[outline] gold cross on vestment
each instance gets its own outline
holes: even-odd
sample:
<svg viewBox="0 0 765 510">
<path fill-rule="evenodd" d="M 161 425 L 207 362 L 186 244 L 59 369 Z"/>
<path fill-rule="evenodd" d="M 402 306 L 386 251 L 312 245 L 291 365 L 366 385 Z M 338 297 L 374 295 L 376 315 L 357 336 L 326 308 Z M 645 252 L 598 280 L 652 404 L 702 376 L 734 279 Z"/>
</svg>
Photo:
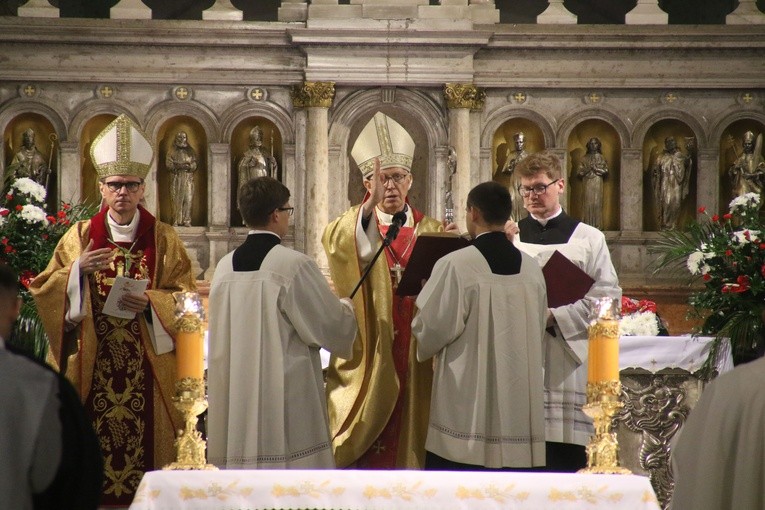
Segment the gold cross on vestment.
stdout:
<svg viewBox="0 0 765 510">
<path fill-rule="evenodd" d="M 125 266 L 124 262 L 120 261 L 121 262 L 118 262 L 116 267 L 117 275 L 118 276 L 124 276 L 124 270 Z M 106 277 L 105 282 L 108 286 L 113 286 L 115 282 L 115 278 L 107 278 Z"/>
<path fill-rule="evenodd" d="M 395 279 L 395 283 L 394 286 L 396 287 L 400 284 L 405 268 L 403 267 L 397 262 L 393 266 L 390 270 L 391 274 Z"/>
</svg>

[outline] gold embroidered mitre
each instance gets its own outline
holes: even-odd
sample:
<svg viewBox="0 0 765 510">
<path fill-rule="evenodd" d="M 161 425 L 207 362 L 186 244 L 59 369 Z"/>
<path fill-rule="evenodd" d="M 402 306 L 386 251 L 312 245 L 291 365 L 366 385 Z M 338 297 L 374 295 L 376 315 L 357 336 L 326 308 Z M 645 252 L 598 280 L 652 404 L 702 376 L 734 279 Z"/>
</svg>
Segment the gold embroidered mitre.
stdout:
<svg viewBox="0 0 765 510">
<path fill-rule="evenodd" d="M 411 168 L 415 146 L 414 141 L 407 131 L 397 122 L 381 112 L 377 112 L 360 133 L 351 151 L 351 155 L 365 179 L 374 171 L 374 158 L 378 157 L 380 161 L 380 168 L 402 167 L 411 172 Z"/>
<path fill-rule="evenodd" d="M 99 179 L 114 175 L 128 175 L 135 176 L 145 179 L 147 175 L 154 156 L 154 148 L 150 140 L 128 116 L 121 114 L 96 136 L 90 148 L 90 154 Z"/>
</svg>

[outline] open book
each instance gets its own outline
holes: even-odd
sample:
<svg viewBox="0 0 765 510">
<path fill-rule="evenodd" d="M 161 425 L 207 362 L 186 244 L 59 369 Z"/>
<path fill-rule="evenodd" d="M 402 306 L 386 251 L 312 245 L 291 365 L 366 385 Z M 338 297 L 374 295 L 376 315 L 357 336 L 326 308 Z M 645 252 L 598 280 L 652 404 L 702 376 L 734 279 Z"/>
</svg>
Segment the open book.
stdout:
<svg viewBox="0 0 765 510">
<path fill-rule="evenodd" d="M 396 291 L 396 295 L 407 296 L 413 296 L 418 295 L 422 287 L 422 280 L 426 280 L 430 277 L 433 268 L 438 259 L 454 251 L 465 247 L 470 244 L 469 240 L 454 233 L 448 232 L 438 232 L 436 233 L 426 233 L 418 236 L 404 273 Z"/>
</svg>

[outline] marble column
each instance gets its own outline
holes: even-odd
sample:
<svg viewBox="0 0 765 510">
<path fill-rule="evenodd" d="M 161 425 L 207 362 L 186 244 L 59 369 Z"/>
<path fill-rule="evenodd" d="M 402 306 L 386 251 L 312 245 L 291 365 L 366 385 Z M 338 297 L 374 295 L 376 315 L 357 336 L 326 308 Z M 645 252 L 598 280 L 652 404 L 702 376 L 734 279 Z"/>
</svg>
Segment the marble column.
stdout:
<svg viewBox="0 0 765 510">
<path fill-rule="evenodd" d="M 537 24 L 577 24 L 577 16 L 572 13 L 565 8 L 563 0 L 550 0 L 547 9 L 536 17 Z"/>
<path fill-rule="evenodd" d="M 765 13 L 759 10 L 755 0 L 740 0 L 737 8 L 733 12 L 726 16 L 726 24 L 765 24 Z"/>
<path fill-rule="evenodd" d="M 59 200 L 72 203 L 79 203 L 82 198 L 82 182 L 80 154 L 78 141 L 59 141 L 60 153 L 60 160 L 58 180 Z"/>
<path fill-rule="evenodd" d="M 625 24 L 641 25 L 646 25 L 650 24 L 657 25 L 664 25 L 668 24 L 668 14 L 659 7 L 658 0 L 638 0 L 637 5 L 625 15 Z"/>
<path fill-rule="evenodd" d="M 294 86 L 292 90 L 293 106 L 306 109 L 305 194 L 305 202 L 302 206 L 308 213 L 305 218 L 305 253 L 314 259 L 320 267 L 327 267 L 327 260 L 321 242 L 321 236 L 329 220 L 328 211 L 329 198 L 328 193 L 329 170 L 328 165 L 328 110 L 332 105 L 335 93 L 334 82 L 306 82 L 301 86 Z"/>
<path fill-rule="evenodd" d="M 456 174 L 452 178 L 452 194 L 454 205 L 455 222 L 463 229 L 465 225 L 465 203 L 467 195 L 474 183 L 472 181 L 470 143 L 471 132 L 470 127 L 470 109 L 482 109 L 485 96 L 484 91 L 471 84 L 444 84 L 444 94 L 449 112 L 449 143 L 455 150 L 457 158 L 457 167 Z M 441 185 L 437 189 L 442 196 L 445 192 L 449 175 L 445 175 L 445 180 L 439 181 Z"/>
<path fill-rule="evenodd" d="M 620 173 L 620 228 L 622 232 L 638 232 L 642 230 L 643 210 L 643 184 L 642 153 L 641 149 L 625 148 L 621 152 Z"/>
<path fill-rule="evenodd" d="M 302 22 L 307 20 L 308 12 L 308 0 L 282 0 L 279 8 L 278 9 L 278 21 L 283 22 Z"/>
<path fill-rule="evenodd" d="M 699 149 L 697 152 L 697 177 L 696 200 L 695 208 L 702 206 L 706 207 L 708 211 L 722 211 L 727 212 L 728 201 L 719 204 L 720 186 L 719 157 L 719 151 L 716 149 Z M 689 195 L 688 200 L 694 198 Z"/>
<path fill-rule="evenodd" d="M 241 21 L 243 18 L 243 12 L 233 6 L 230 0 L 216 0 L 214 4 L 209 8 L 203 11 L 202 16 L 202 20 L 224 20 Z"/>
<path fill-rule="evenodd" d="M 117 4 L 110 8 L 110 19 L 152 19 L 152 10 L 140 0 L 120 0 Z"/>
<path fill-rule="evenodd" d="M 231 185 L 230 152 L 230 146 L 225 143 L 209 143 L 209 186 L 208 190 L 209 196 L 209 227 L 228 228 L 230 222 L 231 198 L 232 200 Z"/>
<path fill-rule="evenodd" d="M 20 17 L 35 17 L 58 18 L 60 17 L 59 8 L 52 6 L 48 0 L 30 0 L 25 4 L 18 7 L 17 16 Z"/>
</svg>

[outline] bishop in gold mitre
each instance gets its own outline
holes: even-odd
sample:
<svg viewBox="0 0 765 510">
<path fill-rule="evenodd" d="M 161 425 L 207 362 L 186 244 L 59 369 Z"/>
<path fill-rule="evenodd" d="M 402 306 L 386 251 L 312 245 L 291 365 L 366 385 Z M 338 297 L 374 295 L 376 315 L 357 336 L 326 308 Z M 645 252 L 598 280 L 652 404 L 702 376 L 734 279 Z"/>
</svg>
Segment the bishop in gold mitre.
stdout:
<svg viewBox="0 0 765 510">
<path fill-rule="evenodd" d="M 331 358 L 327 378 L 327 393 L 331 433 L 337 466 L 376 469 L 423 467 L 432 379 L 431 363 L 418 363 L 411 328 L 415 298 L 394 295 L 394 289 L 420 234 L 445 230 L 442 223 L 425 215 L 410 204 L 407 195 L 413 180 L 412 167 L 415 145 L 413 138 L 400 123 L 382 112 L 376 112 L 362 130 L 351 150 L 351 155 L 362 174 L 366 193 L 362 203 L 354 206 L 328 225 L 322 239 L 332 278 L 340 297 L 349 296 L 365 268 L 379 248 L 396 212 L 404 212 L 406 219 L 395 240 L 383 250 L 385 255 L 378 258 L 354 299 L 354 303 L 359 330 L 351 359 Z M 452 223 L 447 229 L 457 230 Z"/>
<path fill-rule="evenodd" d="M 154 146 L 138 126 L 126 115 L 120 115 L 94 139 L 90 153 L 97 175 L 103 206 L 91 219 L 76 223 L 61 239 L 47 268 L 35 278 L 30 287 L 50 341 L 50 362 L 68 376 L 77 389 L 100 442 L 105 462 L 105 475 L 101 505 L 129 507 L 144 472 L 160 468 L 174 460 L 174 431 L 182 426 L 181 418 L 173 406 L 175 374 L 173 292 L 195 290 L 190 263 L 182 242 L 172 227 L 160 222 L 140 204 L 145 192 L 145 181 L 154 157 Z M 127 294 L 120 303 L 118 313 L 104 310 L 107 297 L 119 277 L 146 283 L 146 292 Z"/>
</svg>

